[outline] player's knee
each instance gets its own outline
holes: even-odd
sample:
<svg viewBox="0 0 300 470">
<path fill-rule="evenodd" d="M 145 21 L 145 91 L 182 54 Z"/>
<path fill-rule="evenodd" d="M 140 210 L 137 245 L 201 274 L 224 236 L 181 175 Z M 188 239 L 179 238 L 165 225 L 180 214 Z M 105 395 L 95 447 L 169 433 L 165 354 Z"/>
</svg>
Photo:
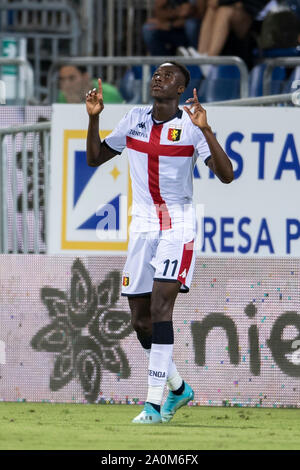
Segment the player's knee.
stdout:
<svg viewBox="0 0 300 470">
<path fill-rule="evenodd" d="M 160 299 L 160 301 L 154 302 L 151 305 L 151 316 L 152 322 L 171 321 L 172 317 L 173 305 L 171 305 L 169 300 Z"/>
<path fill-rule="evenodd" d="M 150 321 L 146 321 L 145 319 L 136 318 L 132 318 L 131 321 L 132 326 L 136 333 L 141 335 L 150 336 L 152 333 L 152 325 Z"/>
</svg>

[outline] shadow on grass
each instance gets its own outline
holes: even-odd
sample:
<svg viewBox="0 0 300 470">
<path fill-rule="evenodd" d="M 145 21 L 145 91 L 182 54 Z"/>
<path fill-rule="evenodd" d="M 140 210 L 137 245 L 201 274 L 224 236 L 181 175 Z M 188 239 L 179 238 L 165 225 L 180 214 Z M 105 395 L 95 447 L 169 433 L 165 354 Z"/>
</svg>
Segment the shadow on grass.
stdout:
<svg viewBox="0 0 300 470">
<path fill-rule="evenodd" d="M 213 429 L 235 429 L 239 430 L 258 429 L 262 429 L 261 427 L 253 426 L 233 426 L 211 425 L 205 425 L 187 424 L 181 423 L 183 424 L 175 423 L 167 423 L 145 424 L 141 424 L 130 423 L 126 424 L 118 424 L 117 426 L 123 427 L 132 426 L 136 427 L 138 429 L 140 426 L 147 427 L 150 429 L 154 427 L 156 428 L 160 428 L 164 427 L 166 430 L 169 426 L 170 429 L 179 428 L 195 428 L 204 429 L 208 428 Z"/>
<path fill-rule="evenodd" d="M 201 425 L 189 424 L 165 423 L 165 425 L 168 425 L 173 427 L 188 428 L 202 428 L 221 429 L 239 429 L 243 430 L 250 429 L 261 429 L 260 427 L 252 426 L 234 426 L 210 425 Z"/>
</svg>

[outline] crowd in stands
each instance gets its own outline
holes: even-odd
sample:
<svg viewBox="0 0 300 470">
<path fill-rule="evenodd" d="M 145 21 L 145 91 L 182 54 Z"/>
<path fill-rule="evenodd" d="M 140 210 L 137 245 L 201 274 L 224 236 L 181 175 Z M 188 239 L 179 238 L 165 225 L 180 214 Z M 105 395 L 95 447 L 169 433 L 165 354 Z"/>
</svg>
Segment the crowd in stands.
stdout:
<svg viewBox="0 0 300 470">
<path fill-rule="evenodd" d="M 145 48 L 145 53 L 154 56 L 168 56 L 183 55 L 202 58 L 208 58 L 212 56 L 237 56 L 244 60 L 250 72 L 263 59 L 267 57 L 284 56 L 300 56 L 300 0 L 153 0 L 152 14 L 144 23 L 141 33 Z M 58 92 L 57 101 L 61 103 L 77 103 L 84 102 L 86 91 L 97 86 L 97 81 L 89 76 L 86 68 L 66 64 L 58 70 Z M 120 103 L 130 100 L 122 90 L 120 83 L 103 83 L 104 101 L 108 103 Z M 202 81 L 208 77 L 212 69 L 212 65 L 202 65 L 198 68 Z M 137 83 L 133 79 L 133 86 Z"/>
<path fill-rule="evenodd" d="M 240 57 L 255 76 L 259 73 L 261 82 L 258 87 L 252 87 L 251 95 L 262 95 L 263 59 L 270 57 L 291 56 L 300 56 L 300 0 L 154 0 L 153 17 L 148 20 L 143 28 L 143 36 L 149 55 L 168 55 L 179 54 L 208 59 L 212 56 L 235 56 Z M 230 71 L 224 72 L 224 67 L 215 67 L 206 64 L 200 66 L 202 78 L 206 83 L 202 84 L 199 94 L 202 100 L 218 99 L 218 89 L 211 82 L 219 80 L 220 84 L 219 89 L 223 88 L 219 97 L 223 99 L 225 90 L 231 78 L 231 90 L 225 95 L 229 98 L 238 97 L 239 90 L 233 91 L 234 83 L 237 76 L 237 69 L 226 67 Z M 284 80 L 291 74 L 291 70 L 285 71 L 276 68 L 277 74 L 281 81 L 278 87 L 276 83 L 273 92 L 280 92 Z M 214 87 L 213 93 L 206 92 Z"/>
<path fill-rule="evenodd" d="M 154 0 L 154 16 L 148 20 L 143 29 L 143 36 L 148 52 L 152 55 L 176 55 L 181 46 L 188 48 L 198 57 L 225 55 L 235 55 L 241 57 L 251 69 L 253 65 L 253 53 L 255 49 L 284 48 L 297 47 L 300 43 L 300 0 L 282 2 L 277 0 Z"/>
</svg>

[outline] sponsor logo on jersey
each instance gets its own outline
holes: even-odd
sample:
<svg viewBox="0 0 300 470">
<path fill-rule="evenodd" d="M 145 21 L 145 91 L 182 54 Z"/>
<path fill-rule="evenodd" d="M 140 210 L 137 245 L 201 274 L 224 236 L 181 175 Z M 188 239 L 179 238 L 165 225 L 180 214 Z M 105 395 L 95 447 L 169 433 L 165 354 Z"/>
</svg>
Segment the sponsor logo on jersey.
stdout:
<svg viewBox="0 0 300 470">
<path fill-rule="evenodd" d="M 169 127 L 168 134 L 168 140 L 175 142 L 177 142 L 180 140 L 182 131 L 182 128 L 172 126 L 174 127 Z"/>
<path fill-rule="evenodd" d="M 148 135 L 142 132 L 138 131 L 134 129 L 130 129 L 129 134 L 130 135 L 132 135 L 138 137 L 147 138 L 148 136 Z"/>
<path fill-rule="evenodd" d="M 129 286 L 129 276 L 127 275 L 123 275 L 122 281 L 122 285 L 125 287 Z"/>
<path fill-rule="evenodd" d="M 149 376 L 152 376 L 160 378 L 165 378 L 166 375 L 165 372 L 157 371 L 149 370 Z"/>
<path fill-rule="evenodd" d="M 142 122 L 138 124 L 137 127 L 142 128 L 140 129 L 145 129 L 146 127 L 145 122 Z"/>
</svg>

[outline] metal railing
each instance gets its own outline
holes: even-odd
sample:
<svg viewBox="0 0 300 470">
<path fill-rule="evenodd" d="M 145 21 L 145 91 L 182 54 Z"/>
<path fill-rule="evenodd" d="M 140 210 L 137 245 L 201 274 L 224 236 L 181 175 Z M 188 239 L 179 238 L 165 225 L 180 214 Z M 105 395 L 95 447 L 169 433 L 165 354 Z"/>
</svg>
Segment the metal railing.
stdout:
<svg viewBox="0 0 300 470">
<path fill-rule="evenodd" d="M 22 30 L 23 31 L 30 30 L 43 31 L 45 32 L 62 31 L 67 33 L 69 31 L 70 15 L 74 14 L 69 4 L 57 1 L 51 2 L 42 2 L 25 0 L 27 1 L 6 2 L 2 2 L 1 7 L 1 11 L 10 11 L 9 24 L 7 24 L 7 16 L 2 14 L 1 17 L 1 30 L 9 28 L 14 31 Z"/>
<path fill-rule="evenodd" d="M 277 57 L 279 58 L 269 59 L 263 62 L 266 64 L 266 65 L 263 76 L 263 94 L 265 95 L 270 95 L 273 68 L 274 69 L 275 67 L 282 66 L 288 68 L 293 67 L 300 66 L 300 57 Z"/>
<path fill-rule="evenodd" d="M 145 48 L 141 40 L 141 33 L 142 27 L 147 18 L 151 15 L 153 8 L 154 0 L 82 0 L 80 1 L 72 0 L 32 0 L 20 0 L 14 3 L 25 6 L 30 6 L 34 4 L 47 5 L 58 3 L 72 8 L 78 17 L 80 24 L 81 34 L 80 54 L 85 55 L 92 55 L 93 53 L 100 56 L 114 55 L 143 55 L 145 52 Z M 55 19 L 49 13 L 45 12 L 41 14 L 36 11 L 30 12 L 27 10 L 22 13 L 20 9 L 18 16 L 14 20 L 14 28 L 15 30 L 21 27 L 34 28 L 42 23 L 46 30 Z M 62 27 L 68 23 L 68 18 L 66 13 L 61 13 L 59 20 L 58 27 Z M 0 24 L 2 32 L 5 23 L 5 19 L 1 19 Z M 91 49 L 95 47 L 94 51 Z"/>
<path fill-rule="evenodd" d="M 22 104 L 26 104 L 32 100 L 33 100 L 33 92 L 34 88 L 32 67 L 28 61 L 24 59 L 20 58 L 13 58 L 15 59 L 0 57 L 0 79 L 4 79 L 2 72 L 2 67 L 9 65 L 16 65 L 15 88 L 14 99 L 12 104 L 17 105 Z M 22 74 L 22 81 L 20 79 Z"/>
<path fill-rule="evenodd" d="M 47 244 L 47 222 L 49 183 L 50 137 L 51 122 L 5 128 L 0 129 L 0 253 L 45 253 Z"/>
<path fill-rule="evenodd" d="M 46 90 L 43 85 L 43 80 L 45 83 L 46 72 L 51 62 L 57 59 L 62 52 L 72 55 L 77 55 L 79 52 L 79 39 L 81 32 L 79 21 L 75 12 L 69 5 L 59 2 L 20 2 L 10 3 L 1 1 L 1 12 L 0 39 L 5 37 L 23 38 L 27 38 L 27 58 L 32 62 L 34 70 L 34 82 L 36 98 L 41 101 Z M 7 12 L 11 12 L 13 16 L 11 22 L 8 22 Z"/>
<path fill-rule="evenodd" d="M 34 65 L 35 77 L 35 86 L 39 101 L 45 90 L 43 80 L 45 67 L 44 62 L 48 61 L 47 66 L 60 55 L 105 56 L 122 56 L 145 55 L 147 51 L 142 39 L 142 26 L 150 15 L 153 8 L 154 0 L 84 0 L 80 1 L 64 0 L 20 0 L 12 3 L 2 0 L 0 11 L 0 31 L 2 35 L 10 34 L 17 38 L 21 37 L 30 38 L 29 46 L 30 50 L 28 57 Z M 112 69 L 111 66 L 108 70 L 108 82 L 112 81 Z M 66 51 L 66 41 L 70 43 Z M 7 12 L 11 12 L 8 18 Z"/>
<path fill-rule="evenodd" d="M 48 72 L 47 83 L 47 87 L 50 93 L 49 98 L 49 104 L 54 100 L 57 92 L 57 81 L 55 75 L 59 67 L 65 64 L 92 66 L 96 68 L 106 66 L 121 67 L 125 70 L 130 66 L 142 66 L 142 90 L 141 94 L 142 100 L 142 104 L 147 104 L 149 101 L 149 84 L 151 73 L 151 65 L 157 65 L 169 61 L 176 61 L 186 65 L 200 65 L 204 64 L 219 65 L 234 65 L 240 70 L 240 95 L 242 99 L 248 97 L 248 78 L 249 76 L 247 67 L 243 60 L 238 57 L 232 56 L 223 56 L 202 58 L 175 56 L 166 57 L 164 56 L 132 56 L 130 57 L 75 57 L 71 58 L 67 57 L 62 57 L 53 63 Z"/>
<path fill-rule="evenodd" d="M 146 50 L 142 38 L 142 27 L 146 20 L 151 15 L 153 7 L 154 0 L 94 0 L 95 24 L 97 24 L 97 28 L 95 28 L 95 41 L 96 47 L 95 54 L 99 56 L 120 56 L 124 55 L 129 56 L 140 55 L 146 55 Z"/>
<path fill-rule="evenodd" d="M 280 105 L 285 105 L 294 106 L 292 105 L 298 106 L 300 105 L 299 98 L 295 93 L 282 94 L 265 96 L 261 97 L 253 97 L 241 99 L 230 100 L 214 102 L 205 103 L 205 106 L 257 106 Z"/>
</svg>

